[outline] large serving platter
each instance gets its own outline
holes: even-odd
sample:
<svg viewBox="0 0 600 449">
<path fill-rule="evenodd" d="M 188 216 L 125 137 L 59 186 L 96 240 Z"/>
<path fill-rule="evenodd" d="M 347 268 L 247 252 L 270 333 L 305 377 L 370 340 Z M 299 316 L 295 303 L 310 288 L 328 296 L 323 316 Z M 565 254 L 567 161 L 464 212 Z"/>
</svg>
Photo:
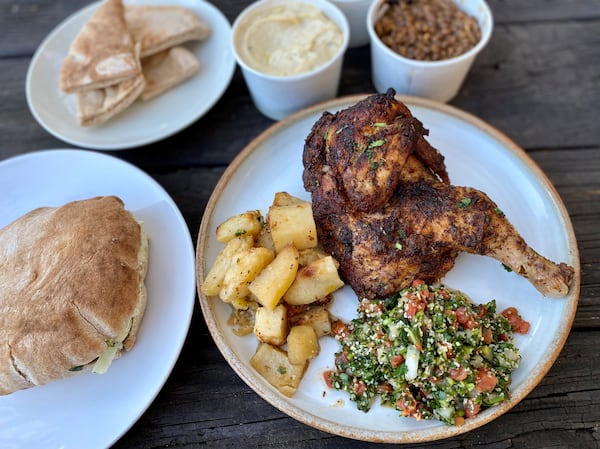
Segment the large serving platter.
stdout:
<svg viewBox="0 0 600 449">
<path fill-rule="evenodd" d="M 140 169 L 115 157 L 91 151 L 60 149 L 28 153 L 0 161 L 0 229 L 32 209 L 44 206 L 60 206 L 67 202 L 102 195 L 118 195 L 138 220 L 142 221 L 149 238 L 149 262 L 146 280 L 147 306 L 134 347 L 112 363 L 108 371 L 102 375 L 88 373 L 0 397 L 0 447 L 15 449 L 47 448 L 80 449 L 109 448 L 134 424 L 155 398 L 171 372 L 179 355 L 189 328 L 195 300 L 194 248 L 188 228 L 176 204 L 158 183 Z"/>
<path fill-rule="evenodd" d="M 148 101 L 137 101 L 125 111 L 103 124 L 89 127 L 82 127 L 77 123 L 76 100 L 75 95 L 60 92 L 58 83 L 60 68 L 74 38 L 101 3 L 96 2 L 71 15 L 56 27 L 39 46 L 31 61 L 26 78 L 26 96 L 30 110 L 40 125 L 58 139 L 76 146 L 101 150 L 119 150 L 145 145 L 173 135 L 202 117 L 221 97 L 231 81 L 235 68 L 235 61 L 230 46 L 231 27 L 227 19 L 217 7 L 203 0 L 130 0 L 125 4 L 168 4 L 186 6 L 211 28 L 211 33 L 207 40 L 200 42 L 189 42 L 184 45 L 195 54 L 200 63 L 200 72 L 180 85 Z"/>
<path fill-rule="evenodd" d="M 461 254 L 454 267 L 442 281 L 447 286 L 463 291 L 479 304 L 496 299 L 499 311 L 514 305 L 532 325 L 527 335 L 516 335 L 516 342 L 522 354 L 522 362 L 512 377 L 512 401 L 486 410 L 462 426 L 448 426 L 438 422 L 399 417 L 396 411 L 376 404 L 367 414 L 357 410 L 346 394 L 328 389 L 322 378 L 323 371 L 333 368 L 338 345 L 333 338 L 322 338 L 320 355 L 312 361 L 297 393 L 291 398 L 283 397 L 248 364 L 257 344 L 255 336 L 237 337 L 226 323 L 231 309 L 217 298 L 206 297 L 199 292 L 200 303 L 210 331 L 218 347 L 235 372 L 258 394 L 281 411 L 306 424 L 334 434 L 362 440 L 395 443 L 430 441 L 463 433 L 496 419 L 518 403 L 539 383 L 557 358 L 570 330 L 578 301 L 580 280 L 578 250 L 571 222 L 559 195 L 539 167 L 510 139 L 483 121 L 451 106 L 413 97 L 399 97 L 430 131 L 428 140 L 444 155 L 452 184 L 477 187 L 492 198 L 533 248 L 551 260 L 567 263 L 576 269 L 571 291 L 563 298 L 545 298 L 525 279 L 505 270 L 499 261 L 480 256 Z M 223 175 L 209 201 L 200 228 L 196 256 L 197 282 L 199 286 L 222 246 L 215 238 L 216 226 L 230 216 L 251 209 L 259 209 L 266 213 L 276 191 L 286 191 L 301 198 L 310 199 L 302 184 L 302 154 L 304 141 L 312 126 L 324 111 L 334 112 L 357 102 L 365 96 L 351 96 L 312 107 L 274 125 L 250 143 L 231 164 Z M 357 299 L 348 286 L 335 293 L 331 313 L 345 320 L 354 319 Z"/>
</svg>

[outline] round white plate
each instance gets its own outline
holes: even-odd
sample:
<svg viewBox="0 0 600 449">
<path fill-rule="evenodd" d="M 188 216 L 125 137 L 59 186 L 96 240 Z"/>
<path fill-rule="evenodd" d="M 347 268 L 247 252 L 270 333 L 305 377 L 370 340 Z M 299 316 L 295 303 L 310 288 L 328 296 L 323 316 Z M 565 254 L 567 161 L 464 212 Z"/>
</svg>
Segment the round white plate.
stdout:
<svg viewBox="0 0 600 449">
<path fill-rule="evenodd" d="M 148 144 L 172 135 L 191 124 L 207 112 L 219 99 L 229 85 L 235 69 L 235 61 L 229 45 L 231 32 L 231 27 L 226 17 L 213 5 L 203 0 L 131 0 L 130 4 L 173 4 L 188 7 L 212 28 L 210 37 L 202 42 L 189 42 L 184 45 L 194 53 L 200 62 L 200 72 L 178 86 L 147 102 L 137 101 L 125 111 L 101 125 L 89 127 L 79 126 L 77 119 L 75 94 L 68 95 L 59 90 L 59 70 L 67 54 L 72 41 L 100 3 L 95 3 L 73 14 L 54 29 L 38 48 L 29 66 L 26 82 L 26 96 L 31 112 L 42 127 L 59 139 L 77 146 L 102 150 L 114 150 L 130 148 Z"/>
<path fill-rule="evenodd" d="M 481 426 L 504 413 L 521 400 L 534 388 L 550 368 L 564 344 L 573 320 L 579 295 L 579 258 L 574 233 L 567 212 L 557 193 L 543 173 L 523 151 L 498 131 L 476 118 L 450 106 L 412 97 L 400 97 L 430 131 L 428 140 L 444 154 L 451 180 L 455 184 L 475 187 L 487 193 L 501 208 L 530 245 L 551 260 L 567 262 L 576 269 L 573 285 L 567 298 L 545 299 L 527 280 L 505 270 L 498 260 L 461 253 L 454 267 L 443 280 L 446 285 L 463 291 L 479 304 L 496 298 L 499 311 L 514 305 L 531 324 L 529 334 L 515 337 L 522 354 L 522 362 L 513 375 L 511 402 L 486 410 L 460 427 L 447 426 L 437 421 L 421 421 L 399 417 L 397 411 L 376 405 L 366 414 L 358 410 L 345 393 L 327 389 L 322 377 L 323 372 L 334 367 L 333 355 L 340 347 L 332 338 L 322 338 L 320 355 L 312 360 L 296 394 L 289 399 L 279 394 L 248 363 L 257 345 L 254 335 L 238 338 L 227 324 L 230 306 L 215 298 L 206 298 L 200 292 L 200 301 L 208 326 L 217 345 L 231 366 L 246 383 L 272 405 L 301 422 L 331 433 L 361 440 L 395 443 L 428 441 L 456 435 Z M 201 226 L 196 255 L 197 282 L 199 286 L 222 245 L 215 240 L 215 227 L 229 216 L 252 209 L 259 209 L 266 213 L 276 191 L 285 191 L 305 199 L 310 199 L 302 184 L 302 155 L 304 140 L 315 122 L 325 110 L 332 112 L 356 103 L 363 95 L 339 99 L 310 108 L 274 125 L 249 144 L 226 170 L 209 201 Z M 356 316 L 357 298 L 348 286 L 335 293 L 331 312 L 347 321 Z"/>
<path fill-rule="evenodd" d="M 75 150 L 45 150 L 0 161 L 0 227 L 4 226 L 25 213 L 39 206 L 59 206 L 69 201 L 101 195 L 116 194 L 123 200 L 126 208 L 142 221 L 149 236 L 149 266 L 146 280 L 147 292 L 147 307 L 134 347 L 114 362 L 104 376 L 88 373 L 0 397 L 0 448 L 57 448 L 88 449 L 109 447 L 133 425 L 154 399 L 169 375 L 179 355 L 190 325 L 195 298 L 194 248 L 188 228 L 177 206 L 160 185 L 139 169 L 114 157 L 89 151 Z"/>
</svg>

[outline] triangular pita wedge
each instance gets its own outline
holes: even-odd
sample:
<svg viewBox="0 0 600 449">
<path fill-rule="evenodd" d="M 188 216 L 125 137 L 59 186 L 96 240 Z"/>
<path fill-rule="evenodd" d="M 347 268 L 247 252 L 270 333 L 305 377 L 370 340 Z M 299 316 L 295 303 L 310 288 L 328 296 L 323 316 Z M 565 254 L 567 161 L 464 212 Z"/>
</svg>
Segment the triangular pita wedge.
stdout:
<svg viewBox="0 0 600 449">
<path fill-rule="evenodd" d="M 194 54 L 182 46 L 177 46 L 153 55 L 142 60 L 142 71 L 146 81 L 146 85 L 141 95 L 141 100 L 148 100 L 179 84 L 199 71 L 200 67 L 199 63 Z"/>
<path fill-rule="evenodd" d="M 80 125 L 85 126 L 97 125 L 103 123 L 128 108 L 141 94 L 145 85 L 144 77 L 140 74 L 136 78 L 128 80 L 113 86 L 81 92 L 77 93 L 77 112 Z"/>
<path fill-rule="evenodd" d="M 147 267 L 148 248 L 147 237 L 139 223 L 117 196 L 104 196 L 68 203 L 60 207 L 44 207 L 31 211 L 0 230 L 0 395 L 43 384 L 91 370 L 97 371 L 100 363 L 106 370 L 111 360 L 132 347 L 146 306 L 146 289 L 144 283 Z"/>
<path fill-rule="evenodd" d="M 204 22 L 190 9 L 182 6 L 174 5 L 127 5 L 125 9 L 125 15 L 128 28 L 134 41 L 141 43 L 141 57 L 143 58 L 191 40 L 200 41 L 206 39 L 210 33 L 210 27 Z"/>
<path fill-rule="evenodd" d="M 138 75 L 140 70 L 136 60 L 134 44 L 127 27 L 124 16 L 124 8 L 121 0 L 106 0 L 95 12 L 90 19 L 83 27 L 72 43 L 67 56 L 63 62 L 60 72 L 60 89 L 67 93 L 75 92 L 113 85 L 134 77 Z"/>
</svg>

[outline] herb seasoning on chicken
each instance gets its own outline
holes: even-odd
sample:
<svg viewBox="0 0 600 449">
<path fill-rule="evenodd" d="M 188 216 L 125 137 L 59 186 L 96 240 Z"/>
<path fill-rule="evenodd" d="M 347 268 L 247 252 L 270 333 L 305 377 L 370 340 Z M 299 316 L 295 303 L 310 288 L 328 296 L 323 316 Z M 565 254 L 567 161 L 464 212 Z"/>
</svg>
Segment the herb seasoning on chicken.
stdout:
<svg viewBox="0 0 600 449">
<path fill-rule="evenodd" d="M 496 305 L 493 300 L 483 305 L 475 305 L 461 292 L 442 287 L 433 287 L 416 281 L 412 286 L 387 299 L 363 300 L 358 305 L 358 317 L 347 325 L 337 321 L 333 327 L 334 335 L 342 346 L 335 358 L 336 370 L 325 372 L 325 380 L 330 387 L 348 392 L 359 409 L 366 412 L 370 409 L 376 397 L 380 397 L 383 404 L 395 407 L 402 415 L 422 419 L 437 419 L 451 425 L 464 423 L 464 419 L 475 417 L 481 410 L 510 399 L 509 387 L 512 372 L 519 364 L 520 354 L 512 339 L 512 332 L 527 333 L 529 326 L 513 307 L 500 315 L 495 313 Z"/>
</svg>

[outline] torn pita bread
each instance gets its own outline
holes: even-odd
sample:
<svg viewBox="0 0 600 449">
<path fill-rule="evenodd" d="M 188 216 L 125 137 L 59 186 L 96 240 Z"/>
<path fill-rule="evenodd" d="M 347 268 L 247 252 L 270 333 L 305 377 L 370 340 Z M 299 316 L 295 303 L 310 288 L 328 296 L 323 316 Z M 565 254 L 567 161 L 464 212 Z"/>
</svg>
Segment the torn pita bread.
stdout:
<svg viewBox="0 0 600 449">
<path fill-rule="evenodd" d="M 61 67 L 59 85 L 61 90 L 68 93 L 100 88 L 120 83 L 139 75 L 140 71 L 135 52 L 134 42 L 129 33 L 124 16 L 124 8 L 121 0 L 106 0 L 94 13 L 90 19 L 82 28 L 70 46 L 69 52 Z"/>
<path fill-rule="evenodd" d="M 210 27 L 204 22 L 190 9 L 182 6 L 174 5 L 126 5 L 125 10 L 125 16 L 128 28 L 134 41 L 141 43 L 141 58 L 155 54 L 168 48 L 176 46 L 188 41 L 202 41 L 210 35 Z"/>
<path fill-rule="evenodd" d="M 142 71 L 146 81 L 146 85 L 141 95 L 141 100 L 149 100 L 181 83 L 195 74 L 199 71 L 200 65 L 196 57 L 192 52 L 181 46 L 177 46 L 153 55 L 142 60 Z"/>
<path fill-rule="evenodd" d="M 68 203 L 62 206 L 38 208 L 22 216 L 0 230 L 0 396 L 89 371 L 104 372 L 112 360 L 133 346 L 146 306 L 145 280 L 148 258 L 148 243 L 146 235 L 137 219 L 125 208 L 122 200 L 115 196 L 104 196 Z"/>
<path fill-rule="evenodd" d="M 142 74 L 113 86 L 109 86 L 101 89 L 94 89 L 77 93 L 77 112 L 80 125 L 85 126 L 97 125 L 105 122 L 126 109 L 140 96 L 144 89 L 145 84 L 145 80 Z"/>
</svg>

